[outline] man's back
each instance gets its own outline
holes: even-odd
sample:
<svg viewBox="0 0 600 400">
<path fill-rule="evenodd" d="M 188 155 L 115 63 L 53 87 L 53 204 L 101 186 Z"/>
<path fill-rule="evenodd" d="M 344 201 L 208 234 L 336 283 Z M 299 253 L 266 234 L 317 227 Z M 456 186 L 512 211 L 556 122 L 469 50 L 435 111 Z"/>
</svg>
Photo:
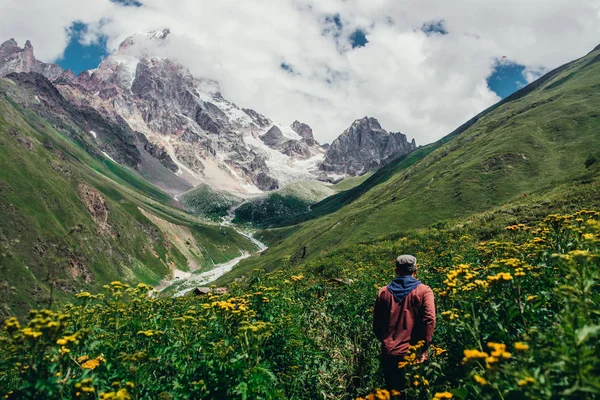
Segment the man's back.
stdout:
<svg viewBox="0 0 600 400">
<path fill-rule="evenodd" d="M 380 289 L 375 303 L 373 327 L 375 334 L 382 344 L 382 356 L 402 356 L 406 354 L 410 345 L 414 345 L 421 340 L 425 341 L 427 346 L 431 341 L 436 321 L 434 299 L 433 293 L 430 287 L 420 283 L 399 303 L 387 286 Z"/>
</svg>

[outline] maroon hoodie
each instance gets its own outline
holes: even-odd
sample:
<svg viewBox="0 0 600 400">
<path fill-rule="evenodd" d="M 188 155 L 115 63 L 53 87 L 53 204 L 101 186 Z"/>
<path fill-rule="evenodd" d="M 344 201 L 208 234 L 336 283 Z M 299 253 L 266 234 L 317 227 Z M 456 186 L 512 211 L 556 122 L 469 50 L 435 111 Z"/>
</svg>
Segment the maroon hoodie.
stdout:
<svg viewBox="0 0 600 400">
<path fill-rule="evenodd" d="M 376 336 L 382 343 L 381 351 L 383 356 L 404 356 L 408 351 L 409 345 L 414 345 L 423 339 L 426 344 L 426 348 L 431 342 L 436 322 L 434 296 L 430 287 L 420 283 L 416 288 L 411 291 L 401 303 L 397 302 L 387 286 L 380 289 L 377 298 L 374 309 L 373 329 Z"/>
</svg>

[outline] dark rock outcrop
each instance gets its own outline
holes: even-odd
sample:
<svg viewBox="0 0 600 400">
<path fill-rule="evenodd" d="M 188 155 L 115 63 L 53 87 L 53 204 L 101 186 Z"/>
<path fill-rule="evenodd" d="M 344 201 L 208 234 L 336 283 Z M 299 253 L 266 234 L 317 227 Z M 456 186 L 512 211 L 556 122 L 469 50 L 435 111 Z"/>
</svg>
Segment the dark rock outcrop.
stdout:
<svg viewBox="0 0 600 400">
<path fill-rule="evenodd" d="M 282 132 L 278 127 L 274 125 L 263 135 L 259 138 L 268 146 L 274 148 L 278 147 L 282 145 L 286 142 L 286 138 L 284 136 Z"/>
<path fill-rule="evenodd" d="M 360 175 L 372 169 L 381 167 L 398 157 L 416 149 L 416 144 L 414 140 L 409 143 L 405 135 L 401 133 L 387 133 L 375 118 L 365 117 L 356 121 L 333 142 L 326 153 L 325 159 L 321 167 L 322 171 L 351 175 Z"/>
<path fill-rule="evenodd" d="M 150 154 L 153 157 L 160 161 L 162 165 L 173 172 L 177 172 L 179 168 L 164 148 L 160 146 L 154 144 L 149 141 L 143 133 L 136 132 L 136 139 L 137 143 L 143 146 L 144 150 Z"/>
</svg>

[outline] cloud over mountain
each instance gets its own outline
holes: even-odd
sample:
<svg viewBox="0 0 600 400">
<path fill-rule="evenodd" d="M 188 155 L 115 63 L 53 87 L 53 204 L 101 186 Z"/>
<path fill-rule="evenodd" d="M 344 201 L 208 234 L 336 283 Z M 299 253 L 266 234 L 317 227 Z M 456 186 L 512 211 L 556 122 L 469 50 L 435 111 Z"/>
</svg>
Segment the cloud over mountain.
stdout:
<svg viewBox="0 0 600 400">
<path fill-rule="evenodd" d="M 426 143 L 445 135 L 463 121 L 499 99 L 488 87 L 486 80 L 502 57 L 524 66 L 527 80 L 543 69 L 547 70 L 591 50 L 600 39 L 600 7 L 596 1 L 581 0 L 481 1 L 476 0 L 438 1 L 351 0 L 280 0 L 244 2 L 237 1 L 153 0 L 134 2 L 56 0 L 52 2 L 28 0 L 26 4 L 8 1 L 0 18 L 0 39 L 14 37 L 21 44 L 31 39 L 41 60 L 50 61 L 60 58 L 70 38 L 70 28 L 76 20 L 88 26 L 81 40 L 90 44 L 105 36 L 109 50 L 114 50 L 122 40 L 133 33 L 169 27 L 173 34 L 168 46 L 161 50 L 188 67 L 195 74 L 218 80 L 224 95 L 242 107 L 251 107 L 288 124 L 297 118 L 313 126 L 318 141 L 331 141 L 359 116 L 368 115 L 378 118 L 382 125 L 416 138 L 418 143 Z"/>
</svg>

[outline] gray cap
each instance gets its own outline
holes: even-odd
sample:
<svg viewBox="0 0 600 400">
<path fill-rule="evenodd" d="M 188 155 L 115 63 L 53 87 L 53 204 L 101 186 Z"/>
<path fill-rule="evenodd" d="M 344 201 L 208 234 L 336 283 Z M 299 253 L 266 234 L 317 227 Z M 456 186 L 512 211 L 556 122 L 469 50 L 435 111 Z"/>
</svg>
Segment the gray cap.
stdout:
<svg viewBox="0 0 600 400">
<path fill-rule="evenodd" d="M 415 266 L 417 262 L 417 258 L 411 255 L 404 254 L 397 257 L 396 262 L 397 266 Z"/>
</svg>

